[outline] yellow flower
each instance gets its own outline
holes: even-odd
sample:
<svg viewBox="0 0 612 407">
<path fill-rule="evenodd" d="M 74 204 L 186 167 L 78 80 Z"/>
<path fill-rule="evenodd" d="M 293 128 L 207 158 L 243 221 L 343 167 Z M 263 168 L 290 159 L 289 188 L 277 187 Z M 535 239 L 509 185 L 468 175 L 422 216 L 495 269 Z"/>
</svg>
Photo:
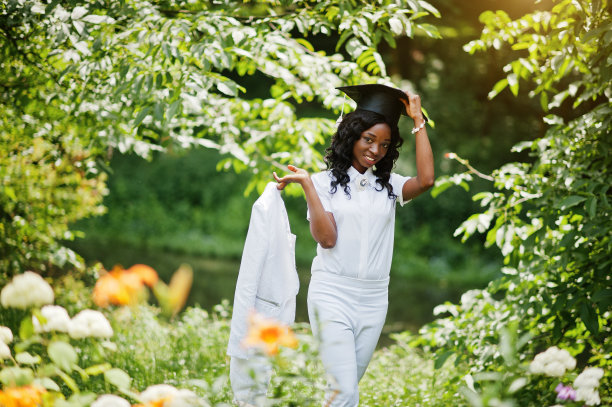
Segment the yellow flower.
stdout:
<svg viewBox="0 0 612 407">
<path fill-rule="evenodd" d="M 31 385 L 27 386 L 12 388 L 7 388 L 4 390 L 0 390 L 0 406 L 5 407 L 37 407 L 42 405 L 42 394 L 46 392 L 46 390 L 42 388 Z"/>
<path fill-rule="evenodd" d="M 168 299 L 170 308 L 173 316 L 177 314 L 182 309 L 186 302 L 193 282 L 193 273 L 191 268 L 186 265 L 181 265 L 177 271 L 173 274 L 168 287 Z"/>
<path fill-rule="evenodd" d="M 267 319 L 256 313 L 252 313 L 249 320 L 249 330 L 243 342 L 243 346 L 260 348 L 268 355 L 274 355 L 278 353 L 278 347 L 283 346 L 297 348 L 298 342 L 291 328 L 272 319 Z"/>
</svg>

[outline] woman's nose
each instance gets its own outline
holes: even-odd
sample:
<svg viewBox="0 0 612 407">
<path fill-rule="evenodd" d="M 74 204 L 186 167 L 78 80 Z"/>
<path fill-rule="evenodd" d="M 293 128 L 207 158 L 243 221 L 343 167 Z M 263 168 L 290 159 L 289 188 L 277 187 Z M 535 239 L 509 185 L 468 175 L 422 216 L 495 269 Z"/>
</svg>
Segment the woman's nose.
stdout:
<svg viewBox="0 0 612 407">
<path fill-rule="evenodd" d="M 376 144 L 372 144 L 371 146 L 370 144 L 370 151 L 375 154 L 379 153 L 378 152 L 378 146 Z"/>
</svg>

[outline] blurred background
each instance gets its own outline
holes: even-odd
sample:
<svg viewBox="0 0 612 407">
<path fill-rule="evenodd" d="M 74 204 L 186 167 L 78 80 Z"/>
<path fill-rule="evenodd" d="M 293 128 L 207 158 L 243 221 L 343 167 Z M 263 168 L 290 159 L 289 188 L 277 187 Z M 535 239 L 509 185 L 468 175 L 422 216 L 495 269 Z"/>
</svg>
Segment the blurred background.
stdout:
<svg viewBox="0 0 612 407">
<path fill-rule="evenodd" d="M 208 309 L 224 300 L 232 301 L 252 204 L 258 197 L 256 192 L 244 195 L 251 174 L 217 171 L 217 164 L 223 158 L 217 150 L 193 149 L 156 155 L 149 162 L 137 156 L 114 153 L 108 171 L 109 193 L 103 201 L 108 210 L 105 215 L 79 221 L 73 228 L 82 231 L 82 237 L 65 243 L 83 256 L 89 265 L 100 261 L 107 270 L 118 264 L 128 267 L 136 263 L 145 263 L 155 268 L 164 280 L 182 263 L 189 263 L 195 272 L 194 285 L 187 303 Z M 418 92 L 436 128 L 427 128 L 435 156 L 437 176 L 460 171 L 455 162 L 444 158 L 444 153 L 455 152 L 484 173 L 511 161 L 528 161 L 529 157 L 511 153 L 511 146 L 522 140 L 529 140 L 542 136 L 541 110 L 536 101 L 514 98 L 507 90 L 491 101 L 486 98 L 494 84 L 506 75 L 499 68 L 506 63 L 502 52 L 468 55 L 462 46 L 479 35 L 481 28 L 478 17 L 483 10 L 503 9 L 515 18 L 534 9 L 532 1 L 456 0 L 432 0 L 443 16 L 437 23 L 444 40 L 437 40 L 422 36 L 399 38 L 395 49 L 385 45 L 379 50 L 393 79 L 398 86 Z M 428 192 L 397 211 L 395 243 L 386 333 L 417 328 L 433 319 L 432 307 L 446 301 L 455 301 L 469 288 L 482 288 L 499 272 L 502 260 L 499 250 L 483 248 L 483 241 L 473 238 L 464 243 L 452 233 L 469 215 L 479 210 L 471 198 L 474 191 L 492 189 L 484 181 L 469 192 L 456 187 L 434 199 Z M 303 197 L 284 196 L 292 230 L 297 236 L 296 259 L 302 284 L 298 298 L 297 321 L 307 321 L 306 295 L 311 263 L 316 248 L 306 221 L 306 205 Z M 400 120 L 400 130 L 405 140 L 395 171 L 405 175 L 414 175 L 414 143 L 410 133 L 413 123 L 407 118 Z M 240 82 L 252 97 L 268 96 L 272 82 L 262 75 L 240 77 Z M 305 103 L 297 106 L 298 116 L 333 117 L 331 113 L 314 104 Z M 322 36 L 308 38 L 315 48 L 333 53 L 337 39 Z M 551 2 L 543 1 L 536 6 L 548 8 Z"/>
</svg>

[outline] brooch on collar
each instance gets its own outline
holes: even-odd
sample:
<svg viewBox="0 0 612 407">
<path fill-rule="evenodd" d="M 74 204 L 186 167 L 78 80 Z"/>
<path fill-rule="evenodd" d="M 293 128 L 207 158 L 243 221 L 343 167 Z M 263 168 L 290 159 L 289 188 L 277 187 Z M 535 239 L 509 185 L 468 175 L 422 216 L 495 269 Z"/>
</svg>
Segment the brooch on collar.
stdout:
<svg viewBox="0 0 612 407">
<path fill-rule="evenodd" d="M 369 187 L 369 182 L 367 178 L 366 177 L 362 177 L 359 181 L 358 179 L 358 189 L 361 191 L 365 190 L 368 185 Z"/>
</svg>

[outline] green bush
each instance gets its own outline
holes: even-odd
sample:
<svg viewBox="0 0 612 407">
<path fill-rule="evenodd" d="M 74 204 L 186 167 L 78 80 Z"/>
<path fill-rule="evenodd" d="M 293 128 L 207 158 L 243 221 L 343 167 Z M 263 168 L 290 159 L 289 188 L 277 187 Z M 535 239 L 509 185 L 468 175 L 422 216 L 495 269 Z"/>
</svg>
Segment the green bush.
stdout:
<svg viewBox="0 0 612 407">
<path fill-rule="evenodd" d="M 61 242 L 75 238 L 74 232 L 69 228 L 69 224 L 88 216 L 103 213 L 102 198 L 106 191 L 105 180 L 107 175 L 96 170 L 94 157 L 91 156 L 87 139 L 68 133 L 60 135 L 45 128 L 34 132 L 26 121 L 13 117 L 13 111 L 4 109 L 0 106 L 0 176 L 3 186 L 0 195 L 0 284 L 11 276 L 29 269 L 49 273 L 61 269 L 77 267 L 83 269 L 81 258 Z"/>
</svg>

